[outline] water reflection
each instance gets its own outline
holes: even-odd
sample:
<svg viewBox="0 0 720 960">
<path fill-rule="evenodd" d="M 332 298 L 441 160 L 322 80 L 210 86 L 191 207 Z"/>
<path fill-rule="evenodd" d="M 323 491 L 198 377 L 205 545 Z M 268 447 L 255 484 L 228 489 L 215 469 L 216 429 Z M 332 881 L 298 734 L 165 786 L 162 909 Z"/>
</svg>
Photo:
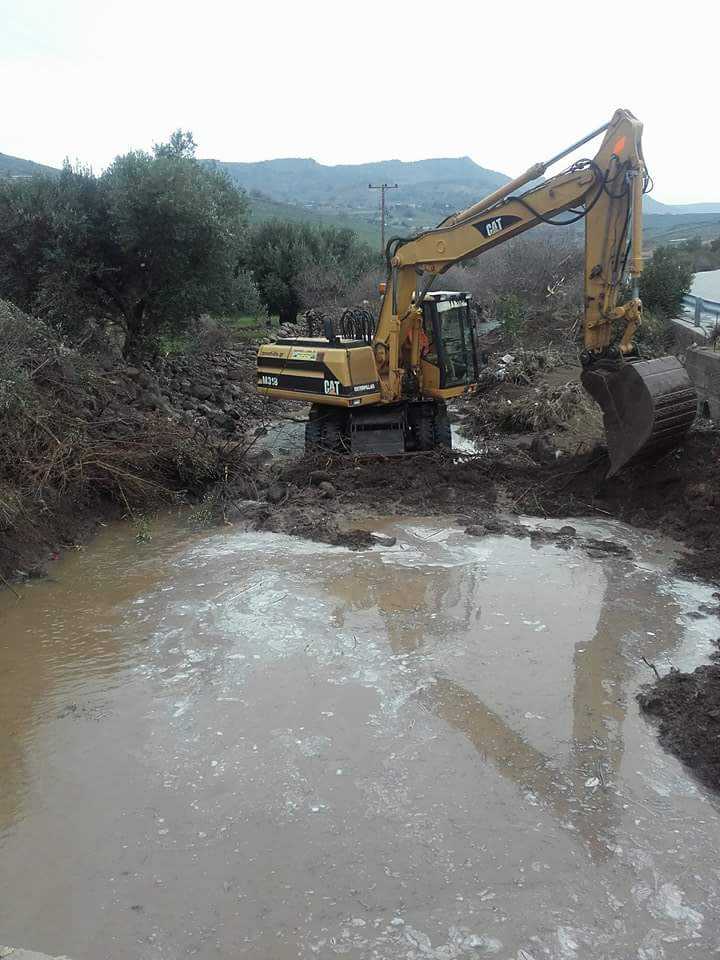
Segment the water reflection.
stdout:
<svg viewBox="0 0 720 960">
<path fill-rule="evenodd" d="M 566 759 L 560 751 L 542 751 L 514 728 L 500 706 L 518 706 L 502 693 L 508 687 L 506 667 L 498 678 L 492 706 L 466 684 L 440 671 L 416 696 L 422 706 L 460 732 L 500 774 L 551 810 L 562 827 L 579 832 L 594 863 L 608 860 L 623 808 L 617 785 L 624 749 L 622 730 L 628 702 L 627 682 L 635 668 L 624 652 L 624 640 L 652 623 L 661 641 L 653 646 L 656 654 L 677 644 L 682 634 L 670 599 L 642 582 L 637 589 L 627 579 L 633 564 L 610 557 L 599 563 L 560 552 L 557 548 L 533 541 L 531 550 L 543 555 L 547 576 L 538 581 L 536 569 L 513 564 L 507 555 L 527 550 L 527 543 L 494 540 L 487 543 L 488 556 L 500 565 L 484 561 L 413 567 L 405 562 L 360 585 L 355 573 L 334 577 L 328 585 L 339 602 L 333 608 L 334 623 L 344 627 L 348 610 L 378 610 L 394 653 L 426 653 L 461 643 L 479 658 L 494 632 L 477 633 L 483 615 L 481 599 L 491 578 L 505 579 L 503 606 L 517 607 L 524 597 L 537 592 L 565 603 L 550 646 L 572 654 L 572 679 L 567 685 L 564 676 L 557 676 L 557 694 L 571 703 L 571 729 L 562 730 L 562 740 L 571 746 Z M 552 670 L 553 655 L 539 633 L 537 640 L 538 655 Z M 467 661 L 470 685 L 478 680 L 478 664 Z M 536 678 L 530 676 L 520 683 L 529 693 Z M 497 590 L 490 590 L 489 607 L 497 597 Z"/>
</svg>

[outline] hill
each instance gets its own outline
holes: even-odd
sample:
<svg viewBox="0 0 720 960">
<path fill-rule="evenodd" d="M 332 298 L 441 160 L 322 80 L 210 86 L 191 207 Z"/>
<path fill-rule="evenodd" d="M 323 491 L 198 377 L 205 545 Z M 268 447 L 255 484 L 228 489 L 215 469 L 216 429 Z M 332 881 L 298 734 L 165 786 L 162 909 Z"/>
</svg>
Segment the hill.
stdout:
<svg viewBox="0 0 720 960">
<path fill-rule="evenodd" d="M 666 204 L 656 200 L 651 196 L 648 195 L 643 198 L 643 209 L 646 214 L 687 215 L 695 215 L 720 214 L 720 203 L 714 203 Z"/>
<path fill-rule="evenodd" d="M 402 203 L 421 203 L 426 206 L 440 195 L 447 203 L 463 196 L 470 202 L 480 194 L 491 191 L 510 179 L 503 174 L 483 168 L 467 157 L 430 159 L 412 162 L 392 160 L 369 163 L 326 166 L 312 159 L 291 158 L 249 163 L 210 161 L 226 171 L 233 181 L 249 190 L 258 190 L 274 199 L 312 206 L 331 205 L 335 207 L 347 206 L 356 209 L 370 209 L 376 206 L 376 196 L 368 190 L 368 183 L 402 183 Z"/>
<path fill-rule="evenodd" d="M 468 205 L 509 180 L 505 174 L 479 166 L 469 157 L 432 159 L 410 162 L 392 160 L 361 164 L 324 165 L 307 158 L 285 158 L 251 163 L 210 160 L 202 161 L 224 170 L 235 183 L 249 192 L 252 220 L 283 219 L 352 228 L 363 241 L 375 246 L 379 241 L 378 192 L 367 189 L 370 183 L 399 183 L 399 189 L 387 192 L 387 234 L 410 235 L 422 229 L 434 226 L 446 215 Z M 705 240 L 720 236 L 720 203 L 664 204 L 647 195 L 644 199 L 644 222 L 647 242 L 650 247 L 699 235 Z M 57 174 L 56 168 L 0 153 L 0 177 L 19 177 Z"/>
<path fill-rule="evenodd" d="M 45 175 L 54 175 L 59 171 L 55 168 L 31 161 L 0 153 L 0 177 L 19 177 Z"/>
</svg>

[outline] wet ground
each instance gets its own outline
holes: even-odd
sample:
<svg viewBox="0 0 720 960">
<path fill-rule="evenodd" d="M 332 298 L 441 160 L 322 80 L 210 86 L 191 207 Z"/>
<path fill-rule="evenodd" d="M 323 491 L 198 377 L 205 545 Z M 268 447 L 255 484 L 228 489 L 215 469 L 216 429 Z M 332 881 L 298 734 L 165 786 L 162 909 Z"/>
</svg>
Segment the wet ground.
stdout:
<svg viewBox="0 0 720 960">
<path fill-rule="evenodd" d="M 291 416 L 273 421 L 267 426 L 265 434 L 258 437 L 253 449 L 256 452 L 265 452 L 269 458 L 280 458 L 301 456 L 304 452 L 304 417 L 308 412 L 302 409 Z M 451 429 L 453 441 L 453 449 L 461 453 L 479 453 L 478 445 L 472 440 L 460 434 L 458 424 L 452 424 Z"/>
<path fill-rule="evenodd" d="M 279 960 L 298 957 L 457 958 L 469 957 L 660 960 L 715 955 L 720 933 L 720 813 L 717 800 L 657 745 L 655 730 L 639 714 L 634 694 L 652 675 L 642 656 L 664 670 L 693 667 L 712 650 L 718 619 L 692 616 L 714 591 L 664 573 L 668 546 L 613 524 L 574 523 L 583 537 L 618 537 L 632 549 L 634 560 L 506 537 L 471 538 L 436 517 L 373 525 L 398 537 L 396 546 L 359 553 L 275 535 L 226 530 L 192 534 L 179 520 L 154 525 L 152 543 L 137 544 L 130 526 L 108 527 L 92 546 L 53 565 L 53 581 L 35 582 L 0 596 L 0 941 L 81 959 L 186 957 Z"/>
</svg>

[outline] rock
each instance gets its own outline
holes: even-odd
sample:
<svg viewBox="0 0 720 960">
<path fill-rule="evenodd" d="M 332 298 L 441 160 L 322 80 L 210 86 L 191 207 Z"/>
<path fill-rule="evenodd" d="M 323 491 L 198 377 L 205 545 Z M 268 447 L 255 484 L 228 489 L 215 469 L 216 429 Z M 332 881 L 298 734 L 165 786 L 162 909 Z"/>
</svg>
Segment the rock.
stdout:
<svg viewBox="0 0 720 960">
<path fill-rule="evenodd" d="M 530 447 L 530 453 L 536 461 L 543 463 L 549 463 L 553 462 L 555 458 L 554 453 L 554 449 L 546 437 L 542 436 L 533 437 Z"/>
<path fill-rule="evenodd" d="M 226 379 L 230 381 L 241 381 L 245 379 L 246 374 L 239 369 L 235 368 L 228 368 L 226 375 Z"/>
<path fill-rule="evenodd" d="M 557 535 L 563 537 L 572 537 L 576 536 L 576 529 L 571 526 L 567 525 L 562 527 L 558 530 Z"/>
<path fill-rule="evenodd" d="M 488 532 L 484 526 L 479 524 L 470 524 L 465 530 L 465 534 L 470 536 L 481 537 L 486 536 Z"/>
<path fill-rule="evenodd" d="M 329 499 L 335 497 L 337 492 L 333 484 L 327 481 L 323 481 L 318 484 L 318 489 L 323 498 Z"/>
<path fill-rule="evenodd" d="M 505 524 L 500 520 L 494 517 L 488 517 L 483 520 L 484 529 L 489 533 L 498 534 L 505 532 Z"/>
<path fill-rule="evenodd" d="M 392 547 L 396 545 L 398 539 L 394 536 L 389 536 L 373 533 L 371 535 L 373 542 L 379 545 L 387 547 Z"/>
<path fill-rule="evenodd" d="M 318 485 L 326 481 L 330 481 L 331 475 L 327 471 L 321 470 L 314 470 L 309 474 L 309 478 L 312 484 Z"/>
<path fill-rule="evenodd" d="M 126 376 L 132 379 L 137 379 L 141 372 L 139 368 L 131 366 L 127 366 L 123 371 Z"/>
<path fill-rule="evenodd" d="M 206 384 L 195 381 L 191 387 L 191 394 L 201 400 L 206 400 L 212 397 L 213 391 Z"/>
<path fill-rule="evenodd" d="M 270 485 L 265 494 L 267 501 L 271 503 L 277 504 L 284 500 L 287 494 L 287 485 L 277 482 Z"/>
<path fill-rule="evenodd" d="M 582 546 L 590 552 L 600 554 L 607 554 L 629 558 L 632 558 L 632 552 L 626 545 L 614 541 L 589 538 L 582 542 Z"/>
<path fill-rule="evenodd" d="M 224 512 L 225 520 L 255 520 L 267 512 L 267 504 L 259 501 L 248 499 L 235 501 L 227 505 Z"/>
</svg>

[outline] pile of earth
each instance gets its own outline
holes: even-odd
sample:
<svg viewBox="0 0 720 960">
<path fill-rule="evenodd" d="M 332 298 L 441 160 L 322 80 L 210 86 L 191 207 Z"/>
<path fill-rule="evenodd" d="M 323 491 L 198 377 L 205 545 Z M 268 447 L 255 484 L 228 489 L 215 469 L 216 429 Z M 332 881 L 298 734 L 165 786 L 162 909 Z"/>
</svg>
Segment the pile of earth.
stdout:
<svg viewBox="0 0 720 960">
<path fill-rule="evenodd" d="M 673 670 L 640 692 L 637 698 L 643 712 L 658 721 L 660 744 L 679 757 L 703 782 L 716 789 L 720 789 L 720 664 L 701 665 L 690 674 Z"/>
<path fill-rule="evenodd" d="M 132 367 L 116 356 L 110 364 L 107 351 L 94 352 L 88 343 L 74 350 L 53 329 L 0 300 L 0 491 L 0 576 L 3 580 L 40 570 L 46 558 L 86 534 L 104 516 L 117 514 L 136 519 L 157 504 L 202 498 L 206 491 L 237 482 L 253 469 L 247 453 L 266 404 L 254 391 L 255 351 L 251 348 L 153 360 Z"/>
<path fill-rule="evenodd" d="M 456 404 L 455 415 L 460 423 L 460 432 L 494 454 L 499 455 L 515 452 L 546 460 L 589 452 L 604 438 L 601 411 L 582 388 L 580 382 L 581 369 L 576 357 L 548 349 L 541 351 L 515 349 L 510 352 L 494 357 L 482 371 L 476 392 Z"/>
<path fill-rule="evenodd" d="M 137 366 L 118 366 L 112 371 L 114 379 L 122 386 L 125 398 L 141 411 L 156 412 L 188 426 L 235 435 L 238 428 L 243 429 L 251 422 L 260 422 L 268 417 L 268 401 L 258 394 L 255 387 L 256 347 L 252 345 L 201 354 L 193 354 L 154 359 Z"/>
</svg>

